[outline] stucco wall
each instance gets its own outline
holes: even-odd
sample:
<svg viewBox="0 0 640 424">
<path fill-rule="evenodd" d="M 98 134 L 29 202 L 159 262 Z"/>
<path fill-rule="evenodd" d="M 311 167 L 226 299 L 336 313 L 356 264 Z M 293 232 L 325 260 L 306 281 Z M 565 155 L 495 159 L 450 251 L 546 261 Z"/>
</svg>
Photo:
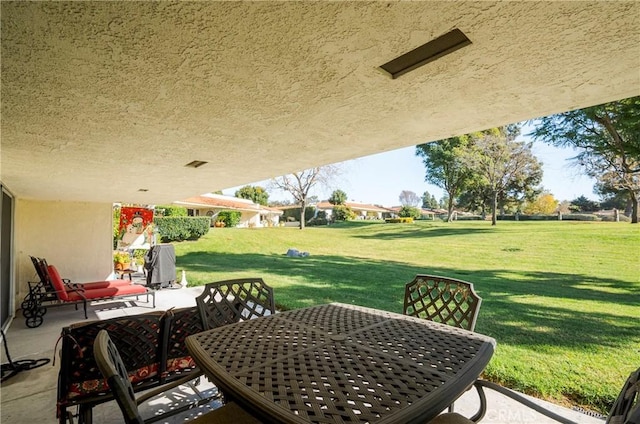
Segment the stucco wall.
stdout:
<svg viewBox="0 0 640 424">
<path fill-rule="evenodd" d="M 14 250 L 16 263 L 15 282 L 16 308 L 19 308 L 23 298 L 28 291 L 28 281 L 38 281 L 30 256 L 44 257 L 50 263 L 57 267 L 62 277 L 77 282 L 103 280 L 113 273 L 112 252 L 112 203 L 98 203 L 16 200 Z"/>
</svg>

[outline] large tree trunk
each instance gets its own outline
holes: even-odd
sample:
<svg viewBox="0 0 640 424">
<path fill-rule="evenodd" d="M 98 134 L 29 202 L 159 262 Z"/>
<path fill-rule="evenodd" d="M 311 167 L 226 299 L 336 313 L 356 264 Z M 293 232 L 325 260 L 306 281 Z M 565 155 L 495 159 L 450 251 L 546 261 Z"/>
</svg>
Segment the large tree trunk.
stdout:
<svg viewBox="0 0 640 424">
<path fill-rule="evenodd" d="M 301 202 L 300 221 L 299 228 L 301 230 L 305 228 L 305 219 L 306 205 L 306 201 L 302 201 L 304 202 Z"/>
<path fill-rule="evenodd" d="M 630 197 L 632 201 L 631 222 L 633 224 L 637 224 L 638 222 L 639 205 L 639 201 L 638 197 L 634 191 L 630 191 Z"/>
<path fill-rule="evenodd" d="M 498 203 L 497 198 L 498 200 L 498 194 L 495 190 L 492 194 L 492 226 L 495 226 L 497 223 L 497 207 Z"/>
<path fill-rule="evenodd" d="M 447 222 L 452 222 L 453 218 L 453 210 L 454 202 L 451 193 L 448 193 L 448 213 Z"/>
</svg>

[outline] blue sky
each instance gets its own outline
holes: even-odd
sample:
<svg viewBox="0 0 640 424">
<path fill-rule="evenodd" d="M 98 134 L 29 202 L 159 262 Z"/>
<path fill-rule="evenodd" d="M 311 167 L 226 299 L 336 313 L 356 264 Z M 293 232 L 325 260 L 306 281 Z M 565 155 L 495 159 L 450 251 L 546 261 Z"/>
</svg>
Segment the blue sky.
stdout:
<svg viewBox="0 0 640 424">
<path fill-rule="evenodd" d="M 341 189 L 345 191 L 351 200 L 367 203 L 377 203 L 390 206 L 399 204 L 399 195 L 402 190 L 412 191 L 421 196 L 426 191 L 440 199 L 444 193 L 442 189 L 424 182 L 425 169 L 421 159 L 415 155 L 415 146 L 359 159 L 345 163 L 345 179 Z M 593 192 L 594 181 L 580 173 L 579 169 L 570 165 L 569 158 L 575 156 L 575 152 L 568 149 L 560 149 L 536 142 L 533 147 L 535 155 L 543 162 L 544 174 L 542 185 L 553 194 L 557 200 L 571 200 L 582 195 L 597 200 Z"/>
<path fill-rule="evenodd" d="M 444 192 L 439 188 L 424 182 L 425 169 L 420 158 L 415 155 L 415 146 L 405 148 L 348 161 L 341 163 L 342 174 L 330 188 L 318 187 L 312 193 L 322 199 L 328 198 L 333 190 L 338 189 L 345 191 L 350 201 L 389 206 L 399 205 L 399 195 L 404 190 L 412 191 L 421 197 L 426 190 L 440 199 Z M 580 169 L 572 165 L 569 159 L 575 156 L 576 152 L 571 149 L 560 149 L 541 142 L 534 142 L 533 149 L 534 153 L 543 164 L 544 173 L 542 186 L 549 191 L 559 200 L 572 200 L 582 195 L 593 200 L 598 200 L 598 196 L 593 193 L 594 180 L 582 174 Z M 291 195 L 270 189 L 270 200 L 292 200 Z M 236 188 L 223 190 L 223 194 L 234 195 Z M 267 188 L 267 181 L 250 184 Z M 519 140 L 531 140 L 525 136 L 520 136 Z"/>
<path fill-rule="evenodd" d="M 404 190 L 412 191 L 420 197 L 426 191 L 440 199 L 444 193 L 441 188 L 424 182 L 425 169 L 421 159 L 415 155 L 415 146 L 400 149 L 348 161 L 341 164 L 342 174 L 330 188 L 318 187 L 311 193 L 322 199 L 327 199 L 333 190 L 339 189 L 345 192 L 350 201 L 391 206 L 398 205 L 400 193 Z M 548 190 L 559 200 L 572 200 L 582 195 L 593 200 L 599 200 L 593 192 L 594 180 L 582 174 L 579 169 L 572 165 L 569 159 L 575 156 L 576 152 L 570 149 L 561 149 L 539 142 L 534 142 L 533 149 L 534 153 L 543 164 L 544 174 L 542 182 L 543 187 Z M 292 200 L 291 195 L 270 189 L 269 200 Z M 232 197 L 237 187 L 222 191 Z M 262 181 L 250 185 L 258 185 L 267 188 L 267 181 Z"/>
</svg>

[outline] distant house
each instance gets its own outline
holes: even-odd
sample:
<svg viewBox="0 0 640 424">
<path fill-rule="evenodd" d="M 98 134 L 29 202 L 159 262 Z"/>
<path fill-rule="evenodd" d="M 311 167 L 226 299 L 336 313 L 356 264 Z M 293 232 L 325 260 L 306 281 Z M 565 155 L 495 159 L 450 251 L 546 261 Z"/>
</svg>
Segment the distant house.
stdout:
<svg viewBox="0 0 640 424">
<path fill-rule="evenodd" d="M 353 202 L 345 202 L 344 205 L 348 207 L 358 215 L 358 219 L 383 219 L 385 214 L 390 213 L 389 209 L 375 205 Z M 322 201 L 315 205 L 317 211 L 323 211 L 326 213 L 327 219 L 330 219 L 335 206 L 327 201 Z"/>
<path fill-rule="evenodd" d="M 421 208 L 417 208 L 420 212 L 420 219 L 429 219 L 434 220 L 437 213 L 438 214 L 439 214 L 438 210 L 425 209 Z M 397 217 L 399 213 L 402 208 L 402 206 L 395 206 L 388 209 L 392 212 L 394 216 L 392 217 Z"/>
<path fill-rule="evenodd" d="M 199 196 L 193 197 L 179 201 L 175 201 L 174 204 L 187 208 L 189 216 L 208 216 L 212 218 L 212 226 L 215 221 L 215 217 L 222 211 L 236 211 L 241 212 L 241 218 L 237 227 L 245 227 L 245 228 L 277 226 L 279 223 L 280 217 L 283 213 L 281 210 L 257 204 L 250 200 L 228 196 L 209 193 Z"/>
</svg>

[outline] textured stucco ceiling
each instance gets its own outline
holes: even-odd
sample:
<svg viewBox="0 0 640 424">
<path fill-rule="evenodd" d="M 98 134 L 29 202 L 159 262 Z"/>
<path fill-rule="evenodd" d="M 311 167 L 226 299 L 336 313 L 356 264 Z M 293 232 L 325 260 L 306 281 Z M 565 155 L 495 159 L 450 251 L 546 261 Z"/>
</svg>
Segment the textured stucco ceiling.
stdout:
<svg viewBox="0 0 640 424">
<path fill-rule="evenodd" d="M 2 2 L 1 147 L 1 180 L 20 198 L 81 201 L 161 203 L 265 179 L 319 165 L 328 164 L 477 130 L 640 94 L 640 2 L 315 2 Z M 380 65 L 454 28 L 462 30 L 473 44 L 394 80 L 377 69 Z M 196 170 L 183 166 L 196 159 L 209 162 Z"/>
</svg>

